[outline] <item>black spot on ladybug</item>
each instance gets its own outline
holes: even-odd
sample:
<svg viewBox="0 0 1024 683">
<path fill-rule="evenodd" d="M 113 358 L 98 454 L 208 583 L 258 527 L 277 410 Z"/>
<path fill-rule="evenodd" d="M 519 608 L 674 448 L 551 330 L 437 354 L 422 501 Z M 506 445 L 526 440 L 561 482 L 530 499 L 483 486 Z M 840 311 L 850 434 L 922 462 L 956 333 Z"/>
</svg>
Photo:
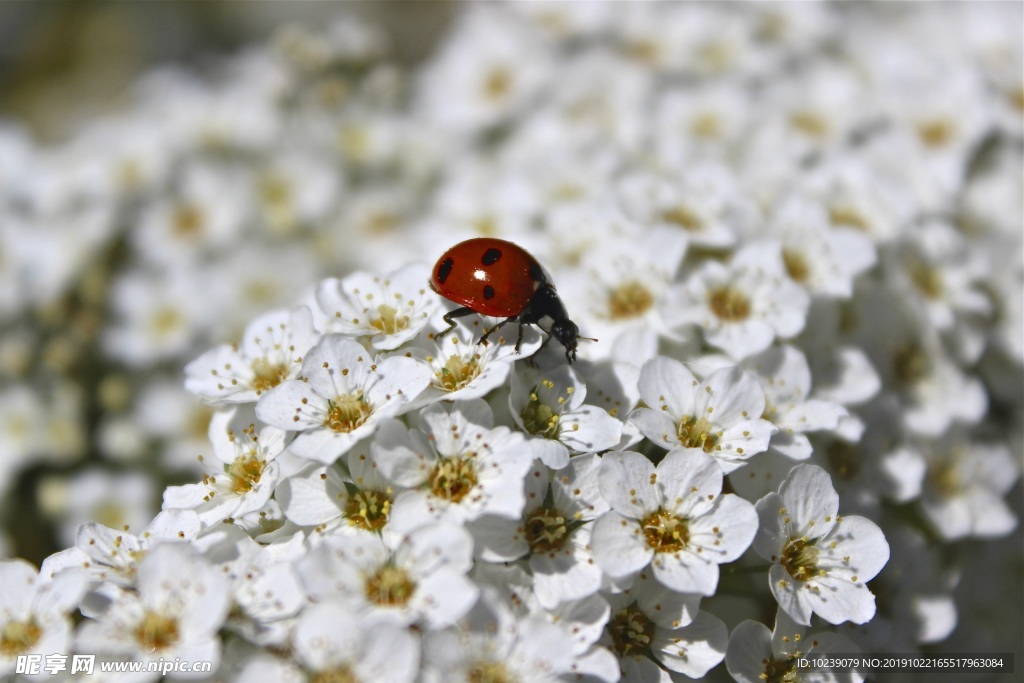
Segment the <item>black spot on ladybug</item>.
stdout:
<svg viewBox="0 0 1024 683">
<path fill-rule="evenodd" d="M 491 248 L 486 250 L 482 257 L 482 261 L 483 265 L 490 266 L 497 262 L 502 257 L 502 253 L 499 249 Z"/>
<path fill-rule="evenodd" d="M 495 295 L 495 291 L 493 287 L 489 285 L 486 285 L 483 290 L 484 298 L 487 299 L 492 299 Z"/>
<path fill-rule="evenodd" d="M 532 280 L 536 282 L 545 282 L 546 278 L 543 269 L 536 263 L 530 266 L 529 274 Z"/>
<path fill-rule="evenodd" d="M 437 279 L 442 285 L 446 280 L 452 271 L 454 264 L 454 260 L 449 257 L 442 261 L 438 268 L 437 275 Z"/>
</svg>

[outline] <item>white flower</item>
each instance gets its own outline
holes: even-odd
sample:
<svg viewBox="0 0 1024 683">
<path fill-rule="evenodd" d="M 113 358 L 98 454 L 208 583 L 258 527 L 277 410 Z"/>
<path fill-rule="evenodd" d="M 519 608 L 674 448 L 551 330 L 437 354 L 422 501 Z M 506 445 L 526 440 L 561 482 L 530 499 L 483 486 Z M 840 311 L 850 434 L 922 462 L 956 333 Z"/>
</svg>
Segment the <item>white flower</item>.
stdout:
<svg viewBox="0 0 1024 683">
<path fill-rule="evenodd" d="M 991 538 L 1003 536 L 1017 528 L 1018 518 L 1003 499 L 1012 490 L 1020 475 L 1020 465 L 1005 445 L 996 443 L 968 442 L 955 431 L 941 440 L 925 446 L 924 451 L 927 470 L 920 502 L 921 508 L 932 527 L 942 539 L 952 540 L 970 537 Z"/>
<path fill-rule="evenodd" d="M 734 359 L 739 360 L 764 350 L 777 337 L 785 339 L 794 336 L 802 330 L 810 300 L 806 291 L 787 277 L 778 251 L 763 243 L 755 243 L 741 249 L 727 265 L 714 261 L 706 261 L 681 284 L 673 286 L 666 294 L 662 309 L 666 322 L 672 326 L 694 324 L 702 328 L 705 342 L 723 350 Z"/>
<path fill-rule="evenodd" d="M 442 632 L 428 634 L 424 640 L 424 656 L 423 679 L 426 683 L 470 683 L 481 680 L 513 680 L 545 682 L 563 680 L 573 672 L 578 664 L 574 645 L 568 631 L 534 617 L 517 618 L 493 590 L 484 593 L 482 598 L 457 626 Z"/>
<path fill-rule="evenodd" d="M 792 196 L 782 202 L 775 210 L 770 222 L 769 233 L 781 240 L 781 255 L 789 277 L 803 286 L 814 295 L 847 299 L 852 296 L 854 279 L 874 265 L 877 257 L 874 246 L 868 237 L 850 227 L 833 226 L 824 205 L 802 197 Z"/>
<path fill-rule="evenodd" d="M 537 210 L 535 193 L 520 175 L 511 173 L 502 166 L 489 161 L 466 159 L 464 164 L 451 166 L 443 177 L 443 183 L 434 194 L 431 208 L 424 218 L 418 219 L 410 236 L 412 248 L 420 255 L 426 254 L 436 259 L 447 246 L 475 237 L 499 237 L 528 246 Z"/>
<path fill-rule="evenodd" d="M 892 69 L 882 64 L 874 64 L 885 86 L 884 97 L 880 98 L 891 124 L 885 144 L 903 154 L 903 164 L 917 167 L 935 183 L 936 191 L 950 198 L 960 189 L 969 169 L 969 155 L 991 124 L 991 110 L 985 106 L 985 85 L 977 72 L 959 65 L 939 70 L 916 71 L 916 65 L 906 70 Z"/>
<path fill-rule="evenodd" d="M 327 259 L 336 268 L 342 264 L 351 270 L 362 268 L 368 263 L 374 264 L 382 271 L 388 272 L 403 264 L 424 256 L 410 240 L 409 226 L 418 207 L 411 189 L 401 185 L 386 185 L 367 188 L 349 196 L 340 209 L 341 215 L 321 237 L 321 244 L 326 243 L 326 253 L 318 251 L 319 257 Z M 353 250 L 349 247 L 354 243 L 359 245 L 359 250 Z"/>
<path fill-rule="evenodd" d="M 322 325 L 328 332 L 340 332 L 347 336 L 370 336 L 370 342 L 375 349 L 393 350 L 414 337 L 429 321 L 439 302 L 439 297 L 428 288 L 429 270 L 425 265 L 411 264 L 382 277 L 357 272 L 341 280 L 330 278 L 322 281 L 317 288 L 317 302 L 325 318 Z"/>
<path fill-rule="evenodd" d="M 537 155 L 526 148 L 526 159 L 510 161 L 515 165 L 514 169 L 529 184 L 527 189 L 533 198 L 522 202 L 530 209 L 537 212 L 546 229 L 541 234 L 523 234 L 524 245 L 548 267 L 554 272 L 572 263 L 572 255 L 578 257 L 592 246 L 595 236 L 589 229 L 586 235 L 572 228 L 586 222 L 596 229 L 597 225 L 608 220 L 617 207 L 617 201 L 606 194 L 608 186 L 613 183 L 615 168 L 614 157 L 596 150 L 592 153 L 571 154 L 553 158 L 549 155 Z"/>
<path fill-rule="evenodd" d="M 776 426 L 779 431 L 772 435 L 770 448 L 795 460 L 801 460 L 811 456 L 812 446 L 805 433 L 810 432 L 836 429 L 840 419 L 847 414 L 846 410 L 837 404 L 810 397 L 811 387 L 811 373 L 804 355 L 790 344 L 771 348 L 745 361 L 743 365 L 757 377 L 765 393 L 765 407 L 761 417 Z"/>
<path fill-rule="evenodd" d="M 570 460 L 566 469 L 552 475 L 547 468 L 536 468 L 526 480 L 527 503 L 524 510 L 520 533 L 525 551 L 530 553 L 528 562 L 533 578 L 533 589 L 540 604 L 550 610 L 560 603 L 579 600 L 595 593 L 602 585 L 602 573 L 594 562 L 591 550 L 591 522 L 609 509 L 599 490 L 598 476 L 601 460 L 597 455 L 581 455 Z"/>
<path fill-rule="evenodd" d="M 328 602 L 312 606 L 305 610 L 295 626 L 293 644 L 298 659 L 313 676 L 326 680 L 386 681 L 396 683 L 412 683 L 417 675 L 420 656 L 418 639 L 409 630 L 390 623 L 385 619 L 355 613 L 338 603 Z"/>
<path fill-rule="evenodd" d="M 564 296 L 571 315 L 578 315 L 586 334 L 595 336 L 601 343 L 586 346 L 588 358 L 606 358 L 611 356 L 612 343 L 617 335 L 628 329 L 642 328 L 650 334 L 668 335 L 663 304 L 671 283 L 686 253 L 688 240 L 684 232 L 674 228 L 656 227 L 637 234 L 635 225 L 630 225 L 633 234 L 619 235 L 601 241 L 600 247 L 589 251 L 582 260 L 580 271 L 565 278 Z"/>
<path fill-rule="evenodd" d="M 319 338 L 313 326 L 311 310 L 304 305 L 290 311 L 276 311 L 260 316 L 247 326 L 240 345 L 223 345 L 208 351 L 185 367 L 186 388 L 212 404 L 255 402 L 265 392 L 286 380 L 295 378 L 298 374 L 303 356 Z"/>
<path fill-rule="evenodd" d="M 473 572 L 473 579 L 482 589 L 481 598 L 461 623 L 435 642 L 453 643 L 446 637 L 453 631 L 457 631 L 459 646 L 472 647 L 479 644 L 485 652 L 492 652 L 492 643 L 479 641 L 482 631 L 496 632 L 506 629 L 516 631 L 514 619 L 545 622 L 556 627 L 558 631 L 549 631 L 560 645 L 570 646 L 571 663 L 569 667 L 575 676 L 611 683 L 619 680 L 619 666 L 615 657 L 605 648 L 597 644 L 608 621 L 610 609 L 606 600 L 597 594 L 578 600 L 564 601 L 549 609 L 542 608 L 534 596 L 531 576 L 518 564 L 491 564 L 478 562 Z M 440 673 L 428 667 L 424 673 L 433 681 Z"/>
<path fill-rule="evenodd" d="M 851 65 L 833 60 L 816 60 L 808 63 L 804 69 L 788 70 L 792 77 L 775 79 L 764 89 L 757 103 L 766 113 L 753 131 L 752 138 L 747 144 L 746 168 L 762 168 L 776 160 L 795 167 L 803 160 L 816 154 L 824 155 L 844 153 L 850 131 L 870 118 L 873 112 L 869 89 Z"/>
<path fill-rule="evenodd" d="M 664 227 L 684 232 L 692 246 L 713 249 L 731 248 L 737 240 L 737 223 L 749 222 L 751 207 L 743 204 L 734 178 L 724 165 L 706 163 L 687 167 L 680 173 L 665 177 L 660 176 L 640 175 L 626 178 L 621 185 L 624 203 L 634 218 L 644 225 Z"/>
<path fill-rule="evenodd" d="M 979 253 L 968 249 L 964 236 L 946 222 L 933 221 L 917 226 L 900 248 L 891 250 L 886 263 L 886 273 L 892 280 L 896 289 L 923 311 L 925 317 L 937 330 L 951 330 L 955 323 L 961 334 L 969 333 L 971 318 L 987 317 L 990 313 L 991 302 L 981 288 L 981 280 L 990 265 Z M 982 343 L 979 338 L 972 346 L 978 347 Z M 980 336 L 980 330 L 974 330 L 974 337 Z M 981 349 L 974 354 L 976 361 Z"/>
<path fill-rule="evenodd" d="M 328 464 L 334 461 L 361 439 L 374 432 L 381 420 L 396 414 L 422 391 L 429 381 L 427 367 L 413 359 L 399 357 L 377 358 L 356 342 L 341 335 L 326 335 L 303 358 L 300 379 L 286 381 L 262 395 L 256 407 L 257 417 L 268 424 L 285 430 L 300 432 L 290 446 L 290 450 L 297 455 Z"/>
<path fill-rule="evenodd" d="M 510 519 L 520 518 L 524 505 L 523 480 L 533 461 L 533 456 L 520 434 L 503 427 L 492 428 L 494 420 L 490 407 L 480 399 L 445 405 L 435 404 L 424 409 L 419 416 L 422 431 L 408 430 L 397 420 L 385 423 L 373 446 L 373 458 L 384 477 L 407 490 L 397 494 L 392 510 L 391 523 L 397 530 L 409 530 L 429 520 L 442 519 L 458 523 L 489 515 Z"/>
<path fill-rule="evenodd" d="M 68 573 L 52 579 L 38 573 L 34 567 L 23 559 L 0 560 L 0 584 L 5 588 L 0 594 L 0 675 L 5 677 L 13 675 L 18 657 L 29 654 L 48 655 L 55 653 L 65 653 L 71 650 L 72 623 L 68 613 L 76 607 L 85 592 L 86 584 L 84 576 Z M 48 676 L 45 671 L 31 678 L 44 678 Z"/>
<path fill-rule="evenodd" d="M 295 472 L 279 483 L 275 495 L 289 520 L 301 526 L 314 527 L 321 533 L 338 529 L 344 533 L 379 532 L 388 523 L 395 494 L 394 486 L 379 472 L 371 454 L 372 440 L 367 440 L 350 449 L 346 456 L 348 476 L 342 473 L 337 464 L 329 466 L 311 464 Z"/>
<path fill-rule="evenodd" d="M 725 660 L 729 673 L 737 683 L 762 683 L 767 680 L 785 680 L 790 677 L 809 683 L 837 683 L 842 680 L 851 683 L 861 683 L 866 676 L 855 670 L 842 677 L 826 669 L 816 670 L 799 667 L 798 658 L 819 655 L 855 655 L 861 651 L 847 636 L 828 631 L 805 634 L 805 628 L 792 620 L 783 609 L 778 609 L 774 632 L 758 621 L 746 620 L 739 624 L 731 634 Z"/>
<path fill-rule="evenodd" d="M 236 419 L 236 410 L 229 410 L 215 415 L 211 422 L 209 432 L 213 457 L 210 462 L 203 461 L 207 469 L 201 483 L 167 487 L 163 497 L 163 509 L 195 509 L 205 527 L 236 517 L 240 517 L 260 509 L 269 501 L 279 478 L 279 466 L 275 459 L 285 449 L 286 433 L 274 427 L 263 427 L 257 435 L 255 424 L 241 426 Z"/>
<path fill-rule="evenodd" d="M 549 74 L 547 49 L 535 34 L 525 30 L 521 24 L 497 7 L 472 7 L 459 17 L 452 36 L 442 44 L 442 48 L 430 64 L 424 69 L 419 87 L 416 108 L 423 118 L 457 130 L 469 132 L 498 123 L 521 109 L 537 92 Z"/>
<path fill-rule="evenodd" d="M 187 542 L 196 538 L 201 528 L 201 523 L 196 512 L 189 510 L 172 510 L 159 513 L 145 530 L 136 535 L 106 527 L 94 522 L 83 525 L 79 530 L 75 546 L 52 555 L 44 561 L 40 571 L 45 576 L 51 577 L 64 570 L 82 572 L 92 580 L 127 587 L 134 585 L 139 563 L 146 558 L 152 548 L 161 543 Z"/>
<path fill-rule="evenodd" d="M 203 289 L 199 278 L 193 277 L 192 271 L 176 270 L 164 276 L 157 276 L 148 271 L 136 270 L 123 275 L 114 285 L 111 297 L 117 323 L 105 330 L 103 342 L 106 352 L 112 357 L 131 366 L 140 367 L 176 356 L 190 350 L 200 331 L 210 324 L 214 313 L 210 298 L 218 296 L 216 288 L 211 292 Z"/>
<path fill-rule="evenodd" d="M 292 619 L 307 604 L 307 597 L 293 563 L 307 553 L 302 533 L 295 533 L 289 540 L 265 545 L 257 542 L 238 526 L 225 524 L 217 526 L 197 541 L 196 545 L 203 547 L 206 559 L 217 565 L 229 582 L 232 608 L 225 626 L 252 642 L 270 646 L 283 646 L 294 623 Z"/>
<path fill-rule="evenodd" d="M 773 563 L 769 572 L 770 588 L 780 607 L 799 624 L 809 625 L 812 611 L 833 625 L 845 622 L 864 623 L 875 615 L 875 598 L 865 585 L 881 570 L 889 558 L 889 547 L 879 527 L 866 518 L 853 516 L 839 518 L 838 513 L 839 499 L 826 472 L 817 466 L 800 464 L 792 470 L 778 493 L 769 494 L 756 503 L 760 524 L 753 546 L 760 556 Z"/>
<path fill-rule="evenodd" d="M 531 357 L 542 345 L 541 335 L 531 326 L 523 329 L 523 340 L 518 353 L 515 349 L 515 344 L 506 334 L 518 336 L 518 331 L 504 333 L 510 329 L 515 330 L 519 325 L 512 323 L 482 344 L 477 342 L 489 326 L 483 323 L 490 318 L 477 316 L 461 319 L 454 329 L 439 340 L 435 337 L 439 326 L 434 326 L 423 333 L 408 350 L 411 356 L 429 365 L 432 375 L 430 383 L 413 405 L 424 405 L 439 400 L 462 401 L 482 398 L 506 382 L 509 372 L 515 361 Z"/>
<path fill-rule="evenodd" d="M 529 435 L 527 444 L 533 454 L 551 469 L 559 470 L 567 465 L 571 454 L 599 452 L 614 447 L 619 443 L 622 431 L 622 423 L 601 409 L 584 403 L 587 390 L 577 373 L 566 364 L 549 371 L 522 369 L 513 374 L 509 406 L 516 424 Z"/>
<path fill-rule="evenodd" d="M 163 190 L 176 154 L 170 145 L 173 141 L 169 127 L 153 124 L 152 118 L 141 112 L 129 110 L 112 117 L 92 121 L 76 138 L 72 145 L 79 155 L 85 156 L 79 169 L 86 169 L 89 176 L 100 185 L 92 189 L 98 195 L 108 195 L 110 199 L 134 199 L 151 196 L 154 190 Z"/>
<path fill-rule="evenodd" d="M 649 565 L 660 583 L 674 590 L 708 596 L 715 594 L 719 576 L 719 564 L 733 561 L 747 549 L 757 528 L 756 514 L 752 505 L 738 496 L 721 493 L 723 473 L 714 459 L 693 450 L 676 449 L 669 452 L 657 467 L 641 454 L 627 451 L 606 453 L 603 457 L 599 477 L 600 492 L 612 509 L 595 521 L 592 539 L 594 557 L 600 567 L 613 578 L 624 578 L 634 575 Z"/>
<path fill-rule="evenodd" d="M 710 374 L 704 382 L 699 382 L 682 363 L 666 357 L 656 357 L 643 365 L 638 385 L 644 405 L 630 413 L 630 420 L 651 440 L 666 449 L 677 448 L 702 451 L 717 460 L 723 471 L 727 473 L 741 467 L 746 459 L 767 449 L 770 437 L 776 430 L 769 422 L 760 419 L 765 409 L 764 394 L 755 377 L 736 367 L 723 367 Z"/>
<path fill-rule="evenodd" d="M 187 662 L 213 661 L 215 671 L 219 661 L 221 644 L 217 634 L 227 616 L 230 603 L 228 585 L 224 577 L 191 546 L 181 543 L 157 545 L 139 565 L 133 591 L 114 589 L 106 592 L 109 601 L 100 612 L 82 607 L 87 620 L 80 626 L 76 641 L 76 650 L 143 662 L 180 659 Z M 159 671 L 132 676 L 132 680 L 157 680 Z M 195 672 L 177 672 L 178 677 L 195 678 Z"/>
<path fill-rule="evenodd" d="M 914 434 L 925 437 L 938 437 L 954 423 L 974 424 L 984 415 L 988 406 L 988 399 L 985 388 L 978 377 L 966 374 L 951 358 L 938 337 L 920 318 L 920 313 L 889 287 L 871 284 L 858 294 L 851 317 L 854 337 L 860 344 L 881 376 L 885 391 L 900 398 L 903 423 Z"/>
<path fill-rule="evenodd" d="M 637 586 L 627 595 L 611 596 L 613 610 L 602 641 L 618 658 L 624 681 L 680 681 L 685 679 L 659 670 L 684 674 L 689 679 L 699 679 L 724 660 L 728 639 L 728 630 L 721 620 L 706 612 L 697 611 L 694 605 L 694 614 L 687 614 L 684 626 L 677 622 L 681 594 L 665 590 L 652 580 L 641 586 Z"/>
<path fill-rule="evenodd" d="M 619 668 L 616 658 L 609 650 L 598 644 L 610 616 L 610 608 L 607 601 L 599 593 L 579 600 L 561 602 L 556 607 L 542 611 L 534 610 L 530 613 L 542 617 L 571 634 L 574 642 L 573 654 L 577 656 L 572 668 L 579 675 L 590 676 L 598 680 L 613 682 L 618 680 L 620 675 Z M 508 597 L 515 604 L 515 594 Z"/>
<path fill-rule="evenodd" d="M 255 190 L 264 218 L 270 229 L 280 234 L 288 234 L 306 225 L 314 225 L 325 217 L 337 200 L 341 184 L 338 171 L 329 156 L 319 153 L 302 152 L 292 149 L 286 149 L 273 156 L 268 165 L 260 169 L 254 180 Z"/>
<path fill-rule="evenodd" d="M 696 159 L 704 160 L 727 161 L 736 151 L 748 127 L 748 120 L 752 112 L 752 93 L 740 83 L 730 80 L 714 80 L 665 90 L 657 101 L 652 134 L 655 144 L 654 153 L 671 168 L 680 168 Z"/>
<path fill-rule="evenodd" d="M 198 262 L 212 251 L 225 248 L 236 240 L 243 226 L 250 199 L 241 167 L 192 162 L 177 174 L 178 189 L 173 196 L 158 198 L 142 213 L 137 230 L 131 234 L 134 247 L 142 258 L 159 266 Z"/>
<path fill-rule="evenodd" d="M 466 576 L 472 565 L 472 538 L 463 528 L 446 523 L 423 525 L 406 535 L 387 533 L 382 535 L 364 534 L 328 539 L 299 561 L 297 567 L 304 584 L 311 597 L 316 601 L 336 600 L 354 613 L 369 612 L 391 617 L 393 622 L 405 625 L 417 624 L 428 629 L 442 628 L 455 622 L 467 612 L 476 600 L 479 590 Z"/>
<path fill-rule="evenodd" d="M 613 162 L 624 162 L 623 154 L 639 153 L 642 139 L 646 135 L 644 109 L 652 95 L 652 74 L 640 66 L 631 64 L 608 50 L 583 51 L 563 64 L 559 74 L 558 87 L 550 90 L 546 101 L 518 130 L 513 143 L 508 146 L 508 154 L 546 158 L 561 156 L 574 156 L 596 151 L 610 156 Z"/>
<path fill-rule="evenodd" d="M 849 152 L 831 158 L 817 167 L 814 173 L 805 175 L 801 180 L 800 192 L 813 198 L 827 209 L 829 222 L 834 226 L 858 230 L 878 245 L 891 243 L 903 234 L 919 209 L 908 188 L 896 178 L 883 173 L 863 156 Z"/>
<path fill-rule="evenodd" d="M 538 207 L 534 205 L 538 200 L 524 178 L 491 161 L 468 158 L 461 165 L 448 166 L 441 186 L 434 193 L 431 210 L 427 212 L 427 217 L 418 220 L 410 236 L 417 253 L 439 257 L 442 249 L 470 238 L 486 236 L 499 237 L 529 246 L 524 240 L 529 240 Z"/>
</svg>

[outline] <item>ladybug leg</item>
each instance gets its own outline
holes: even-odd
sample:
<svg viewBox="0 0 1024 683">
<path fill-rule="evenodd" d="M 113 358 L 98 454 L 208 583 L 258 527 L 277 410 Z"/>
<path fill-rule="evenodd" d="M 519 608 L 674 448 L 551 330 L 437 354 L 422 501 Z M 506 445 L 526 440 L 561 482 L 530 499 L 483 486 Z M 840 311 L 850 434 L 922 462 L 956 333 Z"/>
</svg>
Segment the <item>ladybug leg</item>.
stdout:
<svg viewBox="0 0 1024 683">
<path fill-rule="evenodd" d="M 485 331 L 484 333 L 478 341 L 478 344 L 486 342 L 491 334 L 499 329 L 503 326 L 508 323 L 516 320 L 517 319 L 514 315 L 513 317 L 507 318 L 501 321 L 493 327 Z"/>
<path fill-rule="evenodd" d="M 537 367 L 537 362 L 536 364 L 535 359 L 549 342 L 553 338 L 549 335 L 547 335 L 535 354 L 526 360 L 527 364 L 533 367 Z M 522 333 L 522 328 L 520 328 L 520 340 Z"/>
<path fill-rule="evenodd" d="M 463 317 L 475 313 L 475 311 L 468 307 L 461 307 L 450 312 L 444 315 L 443 319 L 449 326 L 440 332 L 434 335 L 434 341 L 439 340 L 457 326 L 455 318 Z"/>
</svg>

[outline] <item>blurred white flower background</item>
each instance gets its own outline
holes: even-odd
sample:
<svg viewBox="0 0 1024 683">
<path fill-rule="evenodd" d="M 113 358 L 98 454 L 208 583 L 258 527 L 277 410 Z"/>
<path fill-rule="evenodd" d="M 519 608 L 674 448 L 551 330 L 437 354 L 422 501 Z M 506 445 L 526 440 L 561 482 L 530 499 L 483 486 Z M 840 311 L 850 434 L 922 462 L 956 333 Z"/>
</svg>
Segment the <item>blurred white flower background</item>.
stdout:
<svg viewBox="0 0 1024 683">
<path fill-rule="evenodd" d="M 0 109 L 0 558 L 0 678 L 12 676 L 20 654 L 95 653 L 102 659 L 213 661 L 216 681 L 862 681 L 865 675 L 800 672 L 794 658 L 805 653 L 981 653 L 1022 652 L 1024 569 L 1020 526 L 1024 393 L 1024 48 L 1020 3 L 683 3 L 533 2 L 397 5 L 305 5 L 293 23 L 285 4 L 245 5 L 265 16 L 240 47 L 189 54 L 141 69 L 112 103 L 56 114 L 54 100 L 20 82 Z M 479 235 L 517 242 L 544 265 L 582 336 L 577 363 L 532 327 L 516 353 L 514 324 L 477 345 L 493 318 L 467 316 L 444 338 L 442 316 L 456 306 L 428 288 L 431 266 L 453 244 Z"/>
</svg>

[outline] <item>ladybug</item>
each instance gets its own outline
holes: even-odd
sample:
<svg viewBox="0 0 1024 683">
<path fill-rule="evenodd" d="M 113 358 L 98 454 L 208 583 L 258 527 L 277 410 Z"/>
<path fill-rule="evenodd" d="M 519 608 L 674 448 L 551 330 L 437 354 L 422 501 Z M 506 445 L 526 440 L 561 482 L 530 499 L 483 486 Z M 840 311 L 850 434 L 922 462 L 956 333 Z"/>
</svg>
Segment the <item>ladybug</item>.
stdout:
<svg viewBox="0 0 1024 683">
<path fill-rule="evenodd" d="M 571 321 L 550 277 L 535 258 L 521 247 L 511 242 L 494 238 L 474 238 L 455 245 L 440 257 L 433 269 L 430 286 L 438 294 L 462 306 L 446 314 L 443 318 L 450 326 L 434 337 L 440 339 L 457 325 L 454 319 L 475 313 L 506 318 L 484 333 L 478 343 L 485 342 L 490 335 L 508 322 L 519 322 L 519 331 L 515 349 L 520 350 L 524 325 L 535 324 L 549 335 L 542 347 L 555 337 L 565 348 L 567 362 L 572 363 L 576 358 L 577 340 L 581 338 L 576 324 Z"/>
</svg>

